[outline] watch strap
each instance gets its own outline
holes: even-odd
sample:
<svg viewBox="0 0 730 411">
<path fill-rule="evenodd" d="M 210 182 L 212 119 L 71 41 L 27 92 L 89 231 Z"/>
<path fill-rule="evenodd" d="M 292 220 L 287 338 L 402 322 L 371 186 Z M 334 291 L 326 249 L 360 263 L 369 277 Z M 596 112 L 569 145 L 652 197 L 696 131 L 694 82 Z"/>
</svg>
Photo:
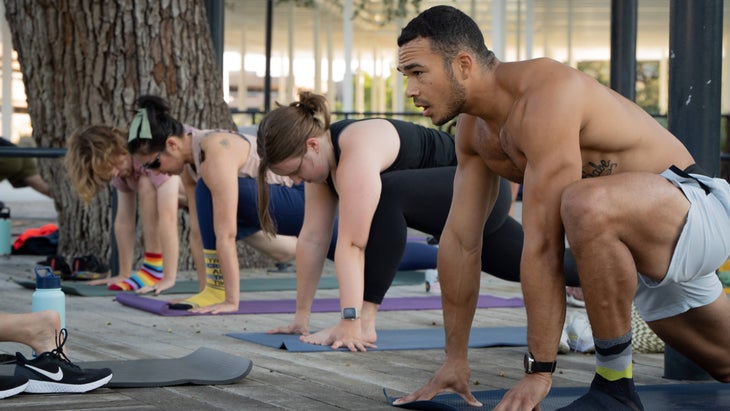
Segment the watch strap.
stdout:
<svg viewBox="0 0 730 411">
<path fill-rule="evenodd" d="M 536 361 L 533 356 L 531 352 L 527 352 L 525 360 L 525 372 L 529 374 L 532 373 L 552 373 L 555 371 L 557 362 L 556 361 L 548 362 L 544 362 Z"/>
</svg>

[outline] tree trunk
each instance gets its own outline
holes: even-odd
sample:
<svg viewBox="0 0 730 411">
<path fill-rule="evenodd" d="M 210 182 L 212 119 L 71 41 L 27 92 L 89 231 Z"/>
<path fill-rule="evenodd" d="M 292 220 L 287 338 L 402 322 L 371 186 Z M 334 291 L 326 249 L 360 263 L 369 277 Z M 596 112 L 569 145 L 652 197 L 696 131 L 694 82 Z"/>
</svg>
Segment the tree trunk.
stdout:
<svg viewBox="0 0 730 411">
<path fill-rule="evenodd" d="M 221 71 L 217 66 L 203 1 L 172 0 L 165 1 L 105 0 L 4 0 L 7 18 L 23 76 L 35 143 L 40 147 L 65 147 L 66 138 L 78 128 L 90 124 L 105 124 L 126 129 L 133 116 L 131 109 L 136 98 L 142 94 L 155 94 L 167 99 L 172 107 L 172 114 L 181 121 L 199 128 L 235 129 L 230 110 L 223 99 Z M 111 200 L 110 189 L 104 190 L 87 208 L 75 195 L 67 179 L 62 159 L 42 159 L 38 161 L 41 175 L 49 182 L 53 192 L 60 233 L 59 254 L 70 256 L 93 254 L 104 257 L 110 256 Z M 180 212 L 180 269 L 192 269 L 192 260 L 187 241 L 188 217 Z M 259 267 L 271 264 L 270 260 L 247 246 L 239 247 L 242 267 Z M 141 247 L 137 247 L 137 260 L 141 254 Z"/>
</svg>

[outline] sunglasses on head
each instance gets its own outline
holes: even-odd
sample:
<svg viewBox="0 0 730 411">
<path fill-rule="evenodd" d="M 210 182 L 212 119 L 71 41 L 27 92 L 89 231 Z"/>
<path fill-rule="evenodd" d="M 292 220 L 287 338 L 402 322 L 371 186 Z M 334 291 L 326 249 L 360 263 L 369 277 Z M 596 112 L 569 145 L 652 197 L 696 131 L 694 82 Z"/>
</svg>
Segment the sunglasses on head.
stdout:
<svg viewBox="0 0 730 411">
<path fill-rule="evenodd" d="M 164 149 L 160 151 L 159 151 L 157 155 L 153 161 L 147 162 L 142 165 L 143 168 L 149 170 L 156 170 L 160 168 L 161 164 L 160 159 L 161 155 L 164 150 Z"/>
</svg>

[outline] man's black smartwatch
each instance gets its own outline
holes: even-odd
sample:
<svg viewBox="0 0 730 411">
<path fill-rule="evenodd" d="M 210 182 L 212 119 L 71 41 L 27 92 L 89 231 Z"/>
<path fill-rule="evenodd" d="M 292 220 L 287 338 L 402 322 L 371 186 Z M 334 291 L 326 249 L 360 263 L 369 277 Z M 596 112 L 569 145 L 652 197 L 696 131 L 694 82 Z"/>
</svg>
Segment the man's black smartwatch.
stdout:
<svg viewBox="0 0 730 411">
<path fill-rule="evenodd" d="M 524 355 L 524 367 L 525 373 L 529 374 L 536 373 L 543 373 L 547 372 L 552 373 L 555 371 L 556 365 L 556 361 L 550 362 L 540 362 L 535 360 L 531 352 L 529 352 Z"/>
<path fill-rule="evenodd" d="M 347 320 L 355 320 L 361 317 L 358 309 L 353 307 L 352 307 L 342 308 L 341 318 Z"/>
</svg>

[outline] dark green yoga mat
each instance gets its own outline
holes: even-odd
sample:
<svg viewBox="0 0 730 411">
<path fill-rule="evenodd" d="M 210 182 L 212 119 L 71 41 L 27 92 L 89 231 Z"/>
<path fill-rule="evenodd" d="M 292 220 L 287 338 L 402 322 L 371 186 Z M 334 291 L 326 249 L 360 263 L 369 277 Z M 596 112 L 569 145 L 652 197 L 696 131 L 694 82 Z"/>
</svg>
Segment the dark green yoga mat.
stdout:
<svg viewBox="0 0 730 411">
<path fill-rule="evenodd" d="M 240 280 L 240 288 L 241 292 L 262 291 L 281 291 L 296 290 L 296 277 L 267 277 L 265 278 L 246 278 Z M 66 295 L 87 296 L 115 296 L 119 291 L 108 290 L 106 286 L 90 286 L 86 284 L 77 282 L 62 282 L 62 289 Z M 412 285 L 422 283 L 426 280 L 423 271 L 398 271 L 392 285 Z M 162 294 L 194 294 L 198 292 L 197 281 L 178 281 L 175 286 Z M 318 289 L 334 289 L 338 288 L 336 277 L 331 276 L 321 278 Z M 34 290 L 36 286 L 35 281 L 17 279 L 14 281 L 25 288 Z"/>
<path fill-rule="evenodd" d="M 251 360 L 206 347 L 202 347 L 187 356 L 176 358 L 80 362 L 76 364 L 83 368 L 111 368 L 113 375 L 107 386 L 112 388 L 159 387 L 188 384 L 199 385 L 214 385 L 231 384 L 245 377 L 251 370 L 253 365 Z M 13 375 L 15 364 L 9 365 L 0 365 L 0 375 Z"/>
</svg>

